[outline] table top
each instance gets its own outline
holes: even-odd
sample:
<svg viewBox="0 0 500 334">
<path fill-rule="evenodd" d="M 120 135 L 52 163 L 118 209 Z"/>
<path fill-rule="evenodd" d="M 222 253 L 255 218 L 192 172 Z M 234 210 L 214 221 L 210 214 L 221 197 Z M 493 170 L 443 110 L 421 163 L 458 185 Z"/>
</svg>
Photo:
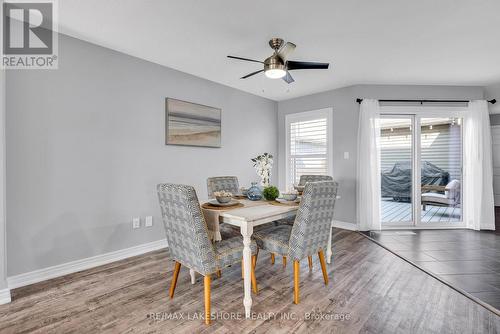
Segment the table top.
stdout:
<svg viewBox="0 0 500 334">
<path fill-rule="evenodd" d="M 244 222 L 242 221 L 257 223 L 265 223 L 265 222 L 283 218 L 294 215 L 298 208 L 298 203 L 295 205 L 274 205 L 267 201 L 262 200 L 260 201 L 251 201 L 247 199 L 237 200 L 245 206 L 235 208 L 227 207 L 227 210 L 218 210 L 219 216 L 221 221 L 226 222 L 233 223 L 233 225 L 238 225 L 238 222 Z M 209 209 L 203 208 L 203 210 L 211 210 Z"/>
</svg>

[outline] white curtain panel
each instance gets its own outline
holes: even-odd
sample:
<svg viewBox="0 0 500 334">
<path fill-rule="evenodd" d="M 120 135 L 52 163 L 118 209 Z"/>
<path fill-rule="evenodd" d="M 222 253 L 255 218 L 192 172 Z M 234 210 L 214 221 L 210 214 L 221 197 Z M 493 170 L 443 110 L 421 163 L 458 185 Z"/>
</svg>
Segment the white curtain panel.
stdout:
<svg viewBox="0 0 500 334">
<path fill-rule="evenodd" d="M 381 230 L 381 225 L 380 217 L 381 207 L 380 195 L 381 193 L 380 148 L 379 142 L 380 140 L 380 109 L 378 100 L 368 99 L 363 99 L 360 106 L 360 110 L 358 132 L 358 153 L 357 176 L 357 211 L 358 227 L 360 231 L 375 230 Z"/>
<path fill-rule="evenodd" d="M 495 230 L 494 202 L 492 168 L 492 152 L 491 133 L 488 109 L 488 102 L 483 100 L 479 100 L 470 102 L 464 117 L 464 180 L 463 193 L 464 219 L 467 227 L 476 230 Z"/>
</svg>

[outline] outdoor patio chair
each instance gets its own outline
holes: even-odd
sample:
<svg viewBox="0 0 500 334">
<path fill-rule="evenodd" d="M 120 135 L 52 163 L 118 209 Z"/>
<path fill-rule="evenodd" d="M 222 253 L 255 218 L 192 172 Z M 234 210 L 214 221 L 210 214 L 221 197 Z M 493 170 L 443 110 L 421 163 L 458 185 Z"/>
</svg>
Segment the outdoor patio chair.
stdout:
<svg viewBox="0 0 500 334">
<path fill-rule="evenodd" d="M 428 185 L 422 186 L 422 191 L 421 202 L 423 207 L 423 211 L 425 211 L 427 205 L 438 206 L 452 207 L 456 207 L 460 202 L 460 183 L 458 180 L 454 179 L 445 186 Z M 437 192 L 430 192 L 432 191 L 439 191 Z"/>
</svg>

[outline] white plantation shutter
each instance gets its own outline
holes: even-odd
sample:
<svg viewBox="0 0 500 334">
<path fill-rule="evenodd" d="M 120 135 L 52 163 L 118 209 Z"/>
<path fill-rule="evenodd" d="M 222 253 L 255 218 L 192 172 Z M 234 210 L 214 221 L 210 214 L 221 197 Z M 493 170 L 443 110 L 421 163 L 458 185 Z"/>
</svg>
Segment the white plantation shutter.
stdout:
<svg viewBox="0 0 500 334">
<path fill-rule="evenodd" d="M 295 117 L 291 116 L 287 123 L 287 151 L 287 187 L 298 183 L 301 175 L 330 175 L 329 156 L 328 152 L 329 128 L 328 130 L 329 119 L 328 114 L 323 111 L 319 112 L 302 113 L 300 117 Z"/>
</svg>

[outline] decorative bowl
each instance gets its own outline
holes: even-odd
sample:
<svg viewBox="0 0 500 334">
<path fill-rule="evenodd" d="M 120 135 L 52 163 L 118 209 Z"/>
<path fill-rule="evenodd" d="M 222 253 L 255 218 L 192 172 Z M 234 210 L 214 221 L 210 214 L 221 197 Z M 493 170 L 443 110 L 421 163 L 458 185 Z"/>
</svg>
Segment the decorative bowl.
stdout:
<svg viewBox="0 0 500 334">
<path fill-rule="evenodd" d="M 304 190 L 305 186 L 301 186 L 297 185 L 293 187 L 296 189 L 294 190 L 296 190 L 300 193 L 302 193 Z"/>
<path fill-rule="evenodd" d="M 297 198 L 297 194 L 295 193 L 283 193 L 282 196 L 283 199 L 287 201 L 295 201 Z"/>
<path fill-rule="evenodd" d="M 216 196 L 216 200 L 220 203 L 229 203 L 231 201 L 232 197 L 230 196 Z"/>
</svg>

